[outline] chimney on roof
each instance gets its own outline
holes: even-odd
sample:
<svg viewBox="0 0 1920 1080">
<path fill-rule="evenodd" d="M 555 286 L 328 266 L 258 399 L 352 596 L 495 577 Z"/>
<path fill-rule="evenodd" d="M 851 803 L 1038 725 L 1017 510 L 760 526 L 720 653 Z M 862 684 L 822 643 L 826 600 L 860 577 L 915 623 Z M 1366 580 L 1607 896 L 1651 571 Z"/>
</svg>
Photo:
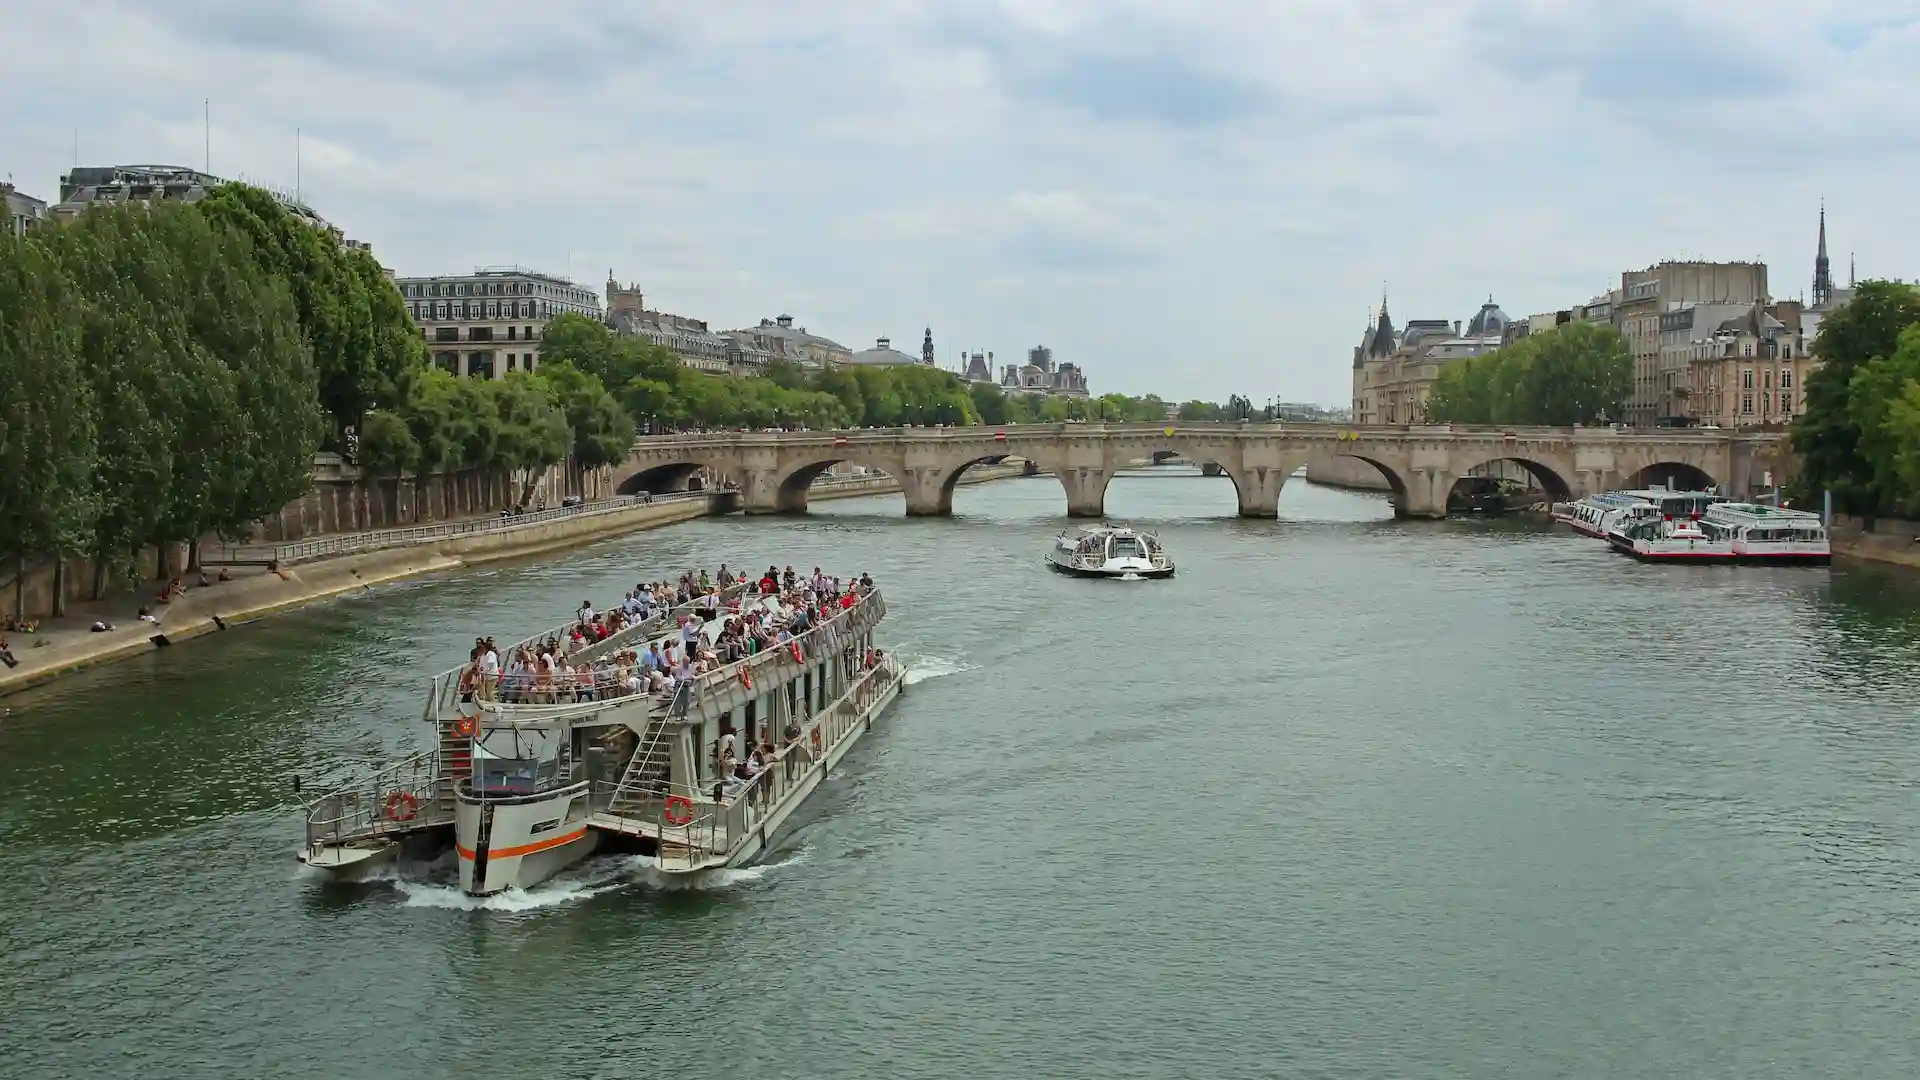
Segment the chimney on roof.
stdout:
<svg viewBox="0 0 1920 1080">
<path fill-rule="evenodd" d="M 1455 319 L 1452 324 L 1454 336 L 1458 337 L 1460 334 L 1462 325 L 1461 320 Z"/>
</svg>

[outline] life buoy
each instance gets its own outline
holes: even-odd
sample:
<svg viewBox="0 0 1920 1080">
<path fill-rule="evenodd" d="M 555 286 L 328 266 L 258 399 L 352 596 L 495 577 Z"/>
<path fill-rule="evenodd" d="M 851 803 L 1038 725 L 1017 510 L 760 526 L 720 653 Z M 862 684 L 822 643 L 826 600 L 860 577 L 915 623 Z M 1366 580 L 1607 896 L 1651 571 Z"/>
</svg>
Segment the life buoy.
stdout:
<svg viewBox="0 0 1920 1080">
<path fill-rule="evenodd" d="M 385 814 L 388 819 L 399 822 L 410 821 L 417 816 L 421 801 L 409 791 L 393 791 L 385 802 Z"/>
<path fill-rule="evenodd" d="M 871 670 L 876 666 L 877 660 L 877 650 L 869 649 L 866 654 L 864 661 L 864 669 Z"/>
<path fill-rule="evenodd" d="M 681 795 L 672 795 L 667 798 L 663 810 L 663 818 L 667 823 L 677 826 L 689 825 L 695 815 L 693 802 L 688 797 Z"/>
<path fill-rule="evenodd" d="M 461 713 L 456 720 L 453 729 L 456 736 L 463 738 L 471 738 L 477 734 L 478 726 L 477 717 Z"/>
<path fill-rule="evenodd" d="M 751 673 L 747 663 L 743 661 L 739 677 L 742 684 L 748 689 L 752 689 Z"/>
<path fill-rule="evenodd" d="M 789 651 L 792 658 L 796 663 L 804 663 L 801 646 L 799 642 L 796 640 L 791 642 Z"/>
<path fill-rule="evenodd" d="M 817 725 L 812 729 L 811 736 L 811 747 L 814 754 L 817 755 L 821 752 L 823 743 L 821 730 Z"/>
</svg>

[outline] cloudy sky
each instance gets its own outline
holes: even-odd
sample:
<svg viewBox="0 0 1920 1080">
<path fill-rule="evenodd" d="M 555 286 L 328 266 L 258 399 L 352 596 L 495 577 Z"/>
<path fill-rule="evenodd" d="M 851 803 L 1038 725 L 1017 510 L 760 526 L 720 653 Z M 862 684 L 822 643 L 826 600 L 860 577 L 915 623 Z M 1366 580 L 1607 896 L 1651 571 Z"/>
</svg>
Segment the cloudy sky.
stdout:
<svg viewBox="0 0 1920 1080">
<path fill-rule="evenodd" d="M 689 2 L 274 0 L 16 0 L 0 12 L 0 172 L 47 198 L 76 153 L 81 164 L 202 163 L 202 99 L 210 99 L 212 171 L 292 188 L 298 128 L 306 199 L 403 275 L 518 262 L 598 285 L 608 270 L 643 283 L 651 304 L 730 328 L 783 312 L 858 349 L 884 334 L 912 352 L 930 324 L 945 367 L 976 346 L 1009 360 L 1041 341 L 1087 369 L 1096 391 L 1346 402 L 1351 350 L 1385 284 L 1394 317 L 1467 318 L 1490 293 L 1515 317 L 1574 304 L 1661 257 L 1764 258 L 1777 296 L 1808 289 L 1818 202 L 1824 195 L 1838 273 L 1854 251 L 1863 277 L 1920 275 L 1920 220 L 1914 195 L 1920 136 L 1920 0 L 1609 0 L 814 0 Z"/>
</svg>

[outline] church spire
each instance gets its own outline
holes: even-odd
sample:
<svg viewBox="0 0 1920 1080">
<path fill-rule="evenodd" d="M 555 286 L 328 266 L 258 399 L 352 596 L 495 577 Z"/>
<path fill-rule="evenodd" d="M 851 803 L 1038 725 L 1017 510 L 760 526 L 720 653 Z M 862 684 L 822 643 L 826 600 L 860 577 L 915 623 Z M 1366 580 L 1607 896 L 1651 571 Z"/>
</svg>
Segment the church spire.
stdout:
<svg viewBox="0 0 1920 1080">
<path fill-rule="evenodd" d="M 1824 199 L 1820 206 L 1818 243 L 1812 292 L 1813 304 L 1817 307 L 1823 307 L 1831 304 L 1833 297 L 1833 288 L 1828 251 L 1824 206 Z"/>
</svg>

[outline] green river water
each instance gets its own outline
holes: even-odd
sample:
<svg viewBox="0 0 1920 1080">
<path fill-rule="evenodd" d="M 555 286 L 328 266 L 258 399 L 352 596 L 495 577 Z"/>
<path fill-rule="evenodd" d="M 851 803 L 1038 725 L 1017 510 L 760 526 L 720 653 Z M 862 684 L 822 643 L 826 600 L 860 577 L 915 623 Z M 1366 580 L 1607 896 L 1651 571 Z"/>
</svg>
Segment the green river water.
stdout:
<svg viewBox="0 0 1920 1080">
<path fill-rule="evenodd" d="M 1875 570 L 1639 566 L 1588 540 L 1518 522 L 1394 522 L 1381 498 L 1289 483 L 1279 523 L 1236 520 L 1230 482 L 1162 468 L 1114 482 L 1109 511 L 1159 530 L 1181 569 L 1170 583 L 1088 582 L 1048 573 L 1040 559 L 1065 510 L 1058 483 L 1039 477 L 961 490 L 954 520 L 906 520 L 898 495 L 820 504 L 810 518 L 704 520 L 547 558 L 382 588 L 0 699 L 0 1078 L 873 1077 L 1890 1078 L 1920 1076 L 1920 585 Z M 837 772 L 769 862 L 697 891 L 662 887 L 633 857 L 602 857 L 530 893 L 473 901 L 434 877 L 327 888 L 297 867 L 291 793 L 426 743 L 418 709 L 428 673 L 455 664 L 478 632 L 519 637 L 644 579 L 722 562 L 874 573 L 893 611 L 881 635 L 910 663 L 910 690 Z"/>
</svg>

